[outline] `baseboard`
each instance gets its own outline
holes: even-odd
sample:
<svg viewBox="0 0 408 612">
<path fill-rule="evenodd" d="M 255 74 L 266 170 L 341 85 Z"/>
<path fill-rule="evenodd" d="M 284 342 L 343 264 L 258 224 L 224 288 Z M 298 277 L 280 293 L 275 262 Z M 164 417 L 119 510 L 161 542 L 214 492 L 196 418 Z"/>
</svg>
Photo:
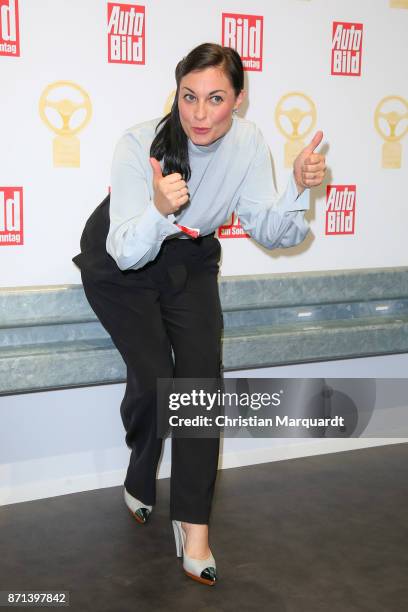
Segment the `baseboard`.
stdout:
<svg viewBox="0 0 408 612">
<path fill-rule="evenodd" d="M 219 469 L 225 469 L 261 463 L 279 461 L 297 458 L 348 451 L 392 444 L 407 443 L 408 439 L 402 438 L 357 438 L 353 439 L 317 439 L 296 443 L 269 448 L 261 448 L 252 450 L 226 453 L 220 456 Z"/>
<path fill-rule="evenodd" d="M 220 452 L 219 469 L 228 469 L 232 468 L 323 454 L 347 451 L 391 444 L 408 443 L 406 438 L 357 438 L 355 439 L 319 439 L 296 443 L 292 439 L 290 444 L 282 444 L 277 446 L 235 451 Z M 119 486 L 123 484 L 126 468 L 94 473 L 82 474 L 61 478 L 33 481 L 18 485 L 11 484 L 0 487 L 0 506 L 47 498 L 98 489 Z M 160 463 L 158 474 L 159 479 L 169 477 L 171 465 L 169 459 Z M 0 466 L 0 472 L 1 480 L 5 481 L 7 476 L 11 479 L 13 471 L 12 464 Z M 52 457 L 41 461 L 52 461 L 56 458 Z M 119 449 L 119 453 L 123 455 L 123 449 Z"/>
</svg>

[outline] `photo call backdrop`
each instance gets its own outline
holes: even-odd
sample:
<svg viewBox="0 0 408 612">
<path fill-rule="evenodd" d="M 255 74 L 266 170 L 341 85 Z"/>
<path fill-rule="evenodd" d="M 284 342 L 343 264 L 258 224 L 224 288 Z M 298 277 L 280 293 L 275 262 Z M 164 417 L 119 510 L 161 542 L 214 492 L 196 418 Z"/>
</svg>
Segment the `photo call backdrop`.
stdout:
<svg viewBox="0 0 408 612">
<path fill-rule="evenodd" d="M 238 113 L 259 126 L 271 148 L 276 189 L 283 194 L 294 158 L 320 128 L 325 135 L 318 151 L 326 155 L 327 176 L 323 185 L 311 191 L 311 210 L 306 214 L 312 229 L 305 241 L 297 247 L 268 251 L 244 234 L 237 218 L 229 218 L 217 232 L 223 248 L 221 275 L 258 274 L 400 266 L 407 266 L 408 94 L 408 0 L 236 0 L 113 2 L 102 0 L 0 0 L 1 148 L 0 181 L 0 248 L 3 287 L 81 283 L 80 271 L 70 259 L 79 252 L 79 240 L 86 219 L 108 192 L 113 149 L 122 132 L 132 125 L 164 115 L 171 106 L 175 90 L 174 66 L 199 43 L 214 42 L 235 48 L 244 60 L 246 98 Z"/>
</svg>

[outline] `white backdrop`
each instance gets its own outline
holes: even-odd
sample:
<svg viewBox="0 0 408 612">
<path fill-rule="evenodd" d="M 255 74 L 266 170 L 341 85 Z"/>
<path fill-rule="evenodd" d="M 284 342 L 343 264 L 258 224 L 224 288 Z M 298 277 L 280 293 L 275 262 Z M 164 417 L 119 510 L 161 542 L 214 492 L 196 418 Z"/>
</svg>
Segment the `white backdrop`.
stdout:
<svg viewBox="0 0 408 612">
<path fill-rule="evenodd" d="M 408 73 L 405 66 L 408 52 L 408 1 L 398 0 L 402 8 L 392 8 L 392 0 L 208 0 L 204 2 L 149 0 L 136 5 L 145 7 L 145 64 L 108 63 L 107 2 L 103 0 L 19 0 L 18 5 L 20 56 L 0 55 L 0 75 L 2 87 L 0 122 L 0 205 L 2 188 L 23 187 L 24 244 L 0 243 L 2 286 L 80 283 L 80 273 L 70 259 L 79 252 L 79 238 L 87 217 L 108 192 L 113 147 L 123 131 L 133 124 L 163 115 L 166 100 L 175 86 L 174 66 L 191 48 L 205 41 L 222 43 L 222 13 L 263 16 L 262 71 L 246 71 L 248 102 L 243 115 L 258 124 L 267 139 L 273 154 L 278 191 L 284 190 L 290 170 L 284 166 L 285 138 L 275 124 L 274 113 L 280 97 L 295 90 L 310 96 L 317 108 L 317 123 L 306 144 L 318 128 L 324 131 L 324 146 L 320 148 L 327 156 L 328 184 L 356 186 L 355 232 L 351 235 L 325 235 L 326 186 L 312 191 L 311 234 L 299 248 L 269 252 L 247 238 L 223 239 L 222 275 L 399 266 L 408 264 L 405 234 L 408 223 L 407 193 L 408 139 L 402 139 L 401 168 L 391 170 L 381 166 L 383 140 L 374 128 L 374 110 L 382 98 L 392 95 L 408 99 Z M 61 80 L 72 81 L 84 89 L 90 97 L 93 116 L 80 134 L 80 168 L 53 167 L 52 143 L 55 135 L 40 118 L 39 101 L 46 86 Z M 331 75 L 332 22 L 363 23 L 361 76 Z M 0 0 L 2 12 L 2 41 L 9 34 L 4 9 L 14 0 Z"/>
</svg>

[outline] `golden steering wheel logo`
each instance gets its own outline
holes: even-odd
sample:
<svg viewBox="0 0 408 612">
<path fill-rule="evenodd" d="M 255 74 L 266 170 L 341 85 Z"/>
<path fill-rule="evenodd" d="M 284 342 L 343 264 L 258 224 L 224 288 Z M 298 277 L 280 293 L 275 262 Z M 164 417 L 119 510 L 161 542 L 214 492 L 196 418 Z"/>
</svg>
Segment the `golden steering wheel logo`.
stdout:
<svg viewBox="0 0 408 612">
<path fill-rule="evenodd" d="M 382 99 L 378 104 L 374 113 L 374 122 L 376 130 L 385 141 L 382 148 L 382 167 L 386 169 L 396 169 L 401 168 L 402 150 L 402 146 L 399 141 L 405 136 L 408 131 L 408 104 L 407 100 L 399 96 L 390 95 Z"/>
<path fill-rule="evenodd" d="M 176 94 L 176 90 L 173 90 L 169 95 L 166 101 L 164 108 L 164 115 L 167 115 L 171 111 L 174 100 Z"/>
<path fill-rule="evenodd" d="M 306 146 L 304 139 L 312 131 L 316 124 L 317 114 L 315 105 L 312 99 L 303 93 L 294 91 L 286 94 L 280 98 L 275 110 L 275 122 L 278 129 L 287 139 L 284 150 L 284 164 L 286 168 L 292 167 L 295 159 L 302 149 Z"/>
<path fill-rule="evenodd" d="M 90 120 L 92 113 L 92 107 L 90 98 L 86 91 L 76 83 L 69 81 L 57 81 L 47 86 L 42 93 L 39 102 L 39 112 L 42 120 L 56 135 L 53 141 L 53 167 L 80 167 L 80 141 L 76 134 L 83 130 Z"/>
<path fill-rule="evenodd" d="M 397 8 L 408 9 L 408 0 L 389 0 L 390 4 L 390 8 Z"/>
</svg>

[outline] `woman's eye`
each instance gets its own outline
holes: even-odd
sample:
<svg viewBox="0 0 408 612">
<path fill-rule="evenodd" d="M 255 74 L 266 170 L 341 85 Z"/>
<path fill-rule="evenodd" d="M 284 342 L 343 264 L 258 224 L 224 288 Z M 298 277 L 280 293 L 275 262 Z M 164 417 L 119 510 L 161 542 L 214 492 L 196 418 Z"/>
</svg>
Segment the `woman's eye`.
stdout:
<svg viewBox="0 0 408 612">
<path fill-rule="evenodd" d="M 212 95 L 211 100 L 216 104 L 220 104 L 223 100 L 224 99 L 220 96 L 217 95 L 213 96 Z M 189 102 L 193 102 L 196 99 L 194 95 L 192 94 L 185 94 L 184 97 L 185 100 Z"/>
</svg>

